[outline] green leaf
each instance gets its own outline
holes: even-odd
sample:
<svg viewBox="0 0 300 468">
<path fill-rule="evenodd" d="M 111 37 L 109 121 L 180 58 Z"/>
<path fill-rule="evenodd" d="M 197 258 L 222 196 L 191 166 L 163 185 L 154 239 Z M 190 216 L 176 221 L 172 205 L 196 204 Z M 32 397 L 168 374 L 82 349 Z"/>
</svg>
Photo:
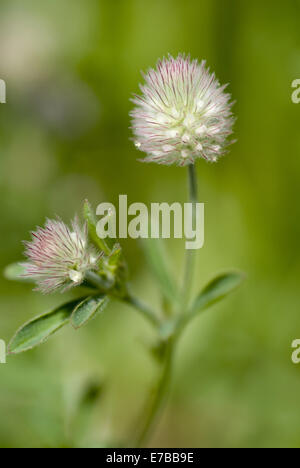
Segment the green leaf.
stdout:
<svg viewBox="0 0 300 468">
<path fill-rule="evenodd" d="M 25 267 L 20 263 L 15 263 L 8 265 L 4 270 L 4 276 L 7 280 L 14 281 L 32 283 L 35 282 L 31 279 L 26 277 L 22 277 L 25 273 Z"/>
<path fill-rule="evenodd" d="M 149 239 L 142 239 L 141 245 L 142 245 L 148 264 L 151 269 L 153 274 L 156 279 L 164 297 L 169 301 L 173 303 L 177 301 L 178 295 L 178 290 L 172 277 L 169 268 L 167 260 L 167 255 L 164 246 L 163 241 L 160 239 L 147 238 Z"/>
<path fill-rule="evenodd" d="M 17 354 L 33 348 L 45 342 L 53 334 L 63 326 L 69 322 L 72 312 L 77 305 L 82 302 L 82 298 L 78 300 L 73 301 L 59 307 L 53 311 L 37 317 L 23 325 L 16 333 L 10 342 L 8 348 L 9 354 Z"/>
<path fill-rule="evenodd" d="M 98 295 L 100 296 L 89 297 L 85 299 L 80 303 L 77 306 L 74 310 L 72 314 L 71 321 L 72 326 L 76 329 L 80 328 L 93 318 L 99 313 L 103 311 L 107 304 L 110 299 L 105 295 Z"/>
<path fill-rule="evenodd" d="M 108 258 L 107 257 L 107 262 L 110 268 L 118 267 L 122 258 L 123 253 L 120 244 L 116 243 L 113 248 Z"/>
<path fill-rule="evenodd" d="M 242 283 L 245 278 L 244 274 L 240 272 L 228 272 L 220 275 L 213 279 L 202 291 L 196 299 L 191 309 L 190 314 L 196 313 L 211 306 L 225 297 L 237 288 Z"/>
<path fill-rule="evenodd" d="M 110 253 L 110 248 L 107 244 L 105 240 L 100 238 L 97 233 L 97 220 L 90 204 L 88 200 L 85 200 L 83 210 L 83 216 L 87 223 L 89 235 L 92 242 L 102 251 L 107 255 L 111 254 Z"/>
</svg>

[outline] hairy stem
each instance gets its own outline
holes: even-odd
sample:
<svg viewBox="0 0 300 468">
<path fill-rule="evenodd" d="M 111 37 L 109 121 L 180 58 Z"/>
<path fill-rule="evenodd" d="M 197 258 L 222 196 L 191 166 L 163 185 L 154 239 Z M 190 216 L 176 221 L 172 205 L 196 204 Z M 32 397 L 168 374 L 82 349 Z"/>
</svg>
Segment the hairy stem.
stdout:
<svg viewBox="0 0 300 468">
<path fill-rule="evenodd" d="M 182 298 L 182 305 L 184 309 L 187 307 L 190 299 L 190 295 L 193 284 L 193 281 L 196 263 L 196 250 L 186 250 L 185 269 L 184 277 L 183 281 Z M 189 200 L 192 204 L 192 225 L 195 226 L 196 214 L 197 192 L 197 186 L 196 173 L 195 166 L 192 164 L 188 166 L 189 195 Z"/>
<path fill-rule="evenodd" d="M 93 271 L 87 271 L 85 275 L 85 280 L 88 286 L 90 286 L 97 289 L 102 293 L 106 293 L 111 289 L 112 283 L 102 278 L 96 273 Z"/>
<path fill-rule="evenodd" d="M 159 319 L 157 317 L 153 311 L 145 304 L 137 298 L 134 296 L 130 294 L 129 294 L 122 300 L 124 301 L 133 307 L 143 315 L 153 326 L 158 327 L 159 327 L 160 323 Z"/>
<path fill-rule="evenodd" d="M 108 281 L 104 280 L 98 275 L 94 272 L 88 271 L 85 278 L 87 285 L 88 285 L 96 289 L 103 294 L 106 294 L 112 297 L 120 300 L 132 306 L 146 318 L 151 324 L 157 328 L 160 326 L 160 322 L 152 309 L 130 293 L 127 293 L 125 296 L 117 294 L 112 287 L 112 283 Z"/>
<path fill-rule="evenodd" d="M 168 339 L 162 359 L 159 378 L 156 386 L 150 397 L 150 401 L 146 411 L 145 421 L 143 425 L 137 440 L 137 447 L 143 446 L 146 442 L 157 420 L 167 396 L 172 373 L 173 358 L 175 345 L 181 333 L 181 327 L 178 328 Z M 186 261 L 183 286 L 181 297 L 178 304 L 181 310 L 182 316 L 185 315 L 188 309 L 195 269 L 196 257 L 194 250 L 186 250 Z M 192 204 L 192 219 L 190 219 L 195 227 L 197 195 L 197 188 L 196 173 L 194 165 L 188 165 L 189 199 Z"/>
<path fill-rule="evenodd" d="M 167 394 L 169 387 L 172 369 L 174 342 L 172 337 L 166 345 L 162 363 L 161 364 L 160 373 L 158 381 L 156 385 L 150 396 L 150 400 L 146 409 L 145 421 L 142 426 L 142 428 L 136 442 L 136 447 L 142 447 L 146 442 L 156 422 L 163 407 Z"/>
</svg>

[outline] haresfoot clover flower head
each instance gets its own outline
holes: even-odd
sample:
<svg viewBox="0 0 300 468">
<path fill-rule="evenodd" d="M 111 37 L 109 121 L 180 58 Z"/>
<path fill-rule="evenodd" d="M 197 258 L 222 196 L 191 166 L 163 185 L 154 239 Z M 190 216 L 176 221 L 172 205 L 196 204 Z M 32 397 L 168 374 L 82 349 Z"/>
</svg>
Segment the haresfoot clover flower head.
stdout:
<svg viewBox="0 0 300 468">
<path fill-rule="evenodd" d="M 38 228 L 36 232 L 32 232 L 32 241 L 25 243 L 26 248 L 25 253 L 29 261 L 23 264 L 25 268 L 24 277 L 32 278 L 36 281 L 37 285 L 36 289 L 44 293 L 50 293 L 59 290 L 63 292 L 82 283 L 86 272 L 90 270 L 96 270 L 102 253 L 97 251 L 88 244 L 88 237 L 86 225 L 82 229 L 75 217 L 71 229 L 59 219 L 55 220 L 47 220 L 44 228 Z"/>
<path fill-rule="evenodd" d="M 150 69 L 145 76 L 145 84 L 141 86 L 142 96 L 135 95 L 133 101 L 136 105 L 135 109 L 131 112 L 132 124 L 136 147 L 147 154 L 143 161 L 169 165 L 173 164 L 184 165 L 194 163 L 196 159 L 201 158 L 214 162 L 226 151 L 226 147 L 231 143 L 228 138 L 231 133 L 234 121 L 231 110 L 232 104 L 230 95 L 224 92 L 227 85 L 221 86 L 215 76 L 207 69 L 204 60 L 199 64 L 197 60 L 190 61 L 190 56 L 180 55 L 175 59 L 171 56 L 158 61 L 156 69 Z"/>
</svg>

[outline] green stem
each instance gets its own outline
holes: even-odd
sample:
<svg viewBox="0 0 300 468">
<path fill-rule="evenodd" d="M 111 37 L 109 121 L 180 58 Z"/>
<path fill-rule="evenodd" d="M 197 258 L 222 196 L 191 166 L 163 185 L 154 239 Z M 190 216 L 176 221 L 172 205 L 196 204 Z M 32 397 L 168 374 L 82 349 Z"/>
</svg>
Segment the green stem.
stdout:
<svg viewBox="0 0 300 468">
<path fill-rule="evenodd" d="M 132 306 L 142 314 L 152 325 L 156 327 L 156 328 L 160 326 L 160 322 L 159 320 L 153 311 L 147 305 L 142 302 L 137 298 L 130 294 L 129 294 L 121 300 L 131 305 Z"/>
<path fill-rule="evenodd" d="M 154 390 L 151 394 L 150 401 L 146 410 L 146 414 L 145 421 L 136 442 L 136 447 L 143 447 L 149 436 L 154 426 L 163 407 L 167 394 L 168 389 L 169 387 L 172 370 L 174 343 L 174 341 L 171 337 L 166 345 L 165 353 L 163 359 L 163 361 L 161 365 L 160 376 L 156 386 Z"/>
<path fill-rule="evenodd" d="M 196 264 L 196 250 L 186 250 L 185 269 L 183 284 L 182 295 L 182 305 L 184 309 L 187 307 L 190 299 L 190 295 L 193 284 L 194 273 Z M 197 186 L 196 173 L 195 166 L 192 164 L 188 166 L 189 193 L 189 201 L 193 204 L 192 217 L 192 225 L 195 226 L 196 214 L 197 192 Z"/>
<path fill-rule="evenodd" d="M 92 271 L 89 271 L 85 273 L 85 279 L 88 285 L 99 290 L 102 293 L 108 293 L 111 288 L 113 283 L 102 278 L 96 273 Z"/>
<path fill-rule="evenodd" d="M 154 391 L 151 395 L 149 404 L 147 408 L 145 423 L 143 425 L 137 440 L 137 447 L 143 446 L 148 438 L 151 431 L 161 411 L 166 398 L 169 387 L 172 371 L 173 358 L 175 345 L 180 335 L 183 328 L 179 327 L 172 336 L 168 338 L 161 366 L 160 376 Z M 184 316 L 188 308 L 194 275 L 196 256 L 194 250 L 186 250 L 186 261 L 182 295 L 180 303 L 182 314 Z M 193 204 L 192 215 L 192 221 L 193 225 L 195 227 L 197 195 L 197 186 L 196 173 L 194 165 L 189 165 L 188 169 L 189 181 L 189 201 Z"/>
<path fill-rule="evenodd" d="M 86 283 L 94 288 L 98 289 L 99 292 L 106 294 L 114 298 L 124 302 L 132 306 L 144 316 L 151 324 L 157 328 L 160 326 L 160 322 L 155 313 L 151 310 L 149 306 L 145 304 L 137 298 L 132 295 L 133 294 L 128 293 L 124 296 L 118 295 L 112 288 L 112 283 L 108 281 L 104 280 L 98 275 L 94 272 L 90 271 L 87 272 L 85 277 Z"/>
</svg>

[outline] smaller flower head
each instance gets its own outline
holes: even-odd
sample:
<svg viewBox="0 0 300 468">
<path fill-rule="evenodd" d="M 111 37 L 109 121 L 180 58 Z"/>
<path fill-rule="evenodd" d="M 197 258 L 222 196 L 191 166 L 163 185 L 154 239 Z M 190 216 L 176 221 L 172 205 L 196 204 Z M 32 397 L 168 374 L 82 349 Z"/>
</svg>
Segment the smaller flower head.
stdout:
<svg viewBox="0 0 300 468">
<path fill-rule="evenodd" d="M 32 232 L 32 241 L 25 243 L 26 248 L 25 253 L 29 261 L 23 264 L 25 268 L 25 277 L 32 278 L 36 280 L 38 290 L 44 293 L 50 293 L 59 290 L 62 292 L 73 287 L 81 284 L 87 271 L 97 269 L 98 262 L 102 254 L 98 252 L 92 247 L 88 245 L 88 238 L 86 225 L 82 230 L 77 219 L 72 222 L 72 230 L 60 220 L 47 220 L 44 228 L 38 228 L 36 232 Z"/>
<path fill-rule="evenodd" d="M 131 112 L 132 124 L 136 147 L 147 155 L 143 161 L 169 165 L 173 164 L 184 165 L 194 163 L 196 159 L 201 158 L 214 162 L 223 154 L 229 143 L 227 138 L 232 132 L 232 128 L 234 121 L 231 111 L 230 95 L 224 92 L 226 86 L 221 86 L 215 76 L 206 68 L 204 60 L 199 64 L 197 60 L 191 61 L 189 57 L 179 55 L 175 60 L 172 56 L 158 61 L 156 69 L 150 69 L 145 76 L 145 84 L 141 86 L 142 96 L 137 96 L 132 100 L 136 105 L 135 109 Z"/>
</svg>

